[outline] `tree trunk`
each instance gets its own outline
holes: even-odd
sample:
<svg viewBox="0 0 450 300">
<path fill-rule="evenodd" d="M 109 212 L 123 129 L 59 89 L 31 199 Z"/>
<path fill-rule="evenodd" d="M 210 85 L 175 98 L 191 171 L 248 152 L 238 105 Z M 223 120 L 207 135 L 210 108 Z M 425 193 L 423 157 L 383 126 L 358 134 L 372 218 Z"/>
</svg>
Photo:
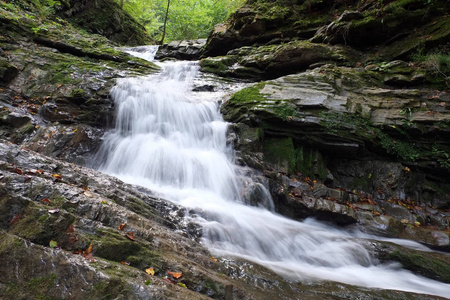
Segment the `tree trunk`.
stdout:
<svg viewBox="0 0 450 300">
<path fill-rule="evenodd" d="M 165 17 L 163 29 L 163 33 L 160 43 L 160 45 L 163 45 L 165 37 L 166 31 L 166 26 L 168 18 L 169 9 L 170 5 L 170 0 L 168 0 L 168 1 Z"/>
<path fill-rule="evenodd" d="M 121 8 L 123 8 L 124 2 L 124 0 L 121 0 Z"/>
</svg>

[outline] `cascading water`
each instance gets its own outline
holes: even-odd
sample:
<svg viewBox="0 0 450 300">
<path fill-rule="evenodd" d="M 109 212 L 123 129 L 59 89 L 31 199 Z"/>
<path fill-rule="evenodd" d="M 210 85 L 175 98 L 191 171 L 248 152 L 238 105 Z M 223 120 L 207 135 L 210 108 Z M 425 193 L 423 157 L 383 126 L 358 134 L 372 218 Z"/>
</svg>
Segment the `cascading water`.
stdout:
<svg viewBox="0 0 450 300">
<path fill-rule="evenodd" d="M 249 184 L 255 185 L 245 174 L 245 170 L 234 164 L 233 150 L 226 143 L 227 125 L 220 116 L 217 98 L 206 101 L 200 97 L 201 93 L 192 92 L 193 82 L 199 72 L 196 62 L 162 62 L 163 71 L 150 77 L 121 79 L 111 92 L 117 107 L 116 128 L 106 135 L 100 154 L 102 158 L 101 170 L 127 182 L 144 186 L 161 193 L 170 200 L 184 206 L 201 210 L 203 215 L 195 217 L 194 221 L 203 227 L 203 242 L 214 254 L 240 257 L 261 264 L 293 280 L 328 280 L 366 287 L 400 290 L 449 297 L 450 285 L 417 276 L 393 264 L 388 265 L 378 264 L 364 245 L 366 241 L 347 232 L 310 220 L 298 222 L 285 218 L 270 211 L 271 201 L 269 196 L 261 202 L 267 205 L 246 206 L 242 191 Z M 156 47 L 148 47 L 135 50 L 129 53 L 151 60 Z M 269 194 L 262 189 L 261 197 Z"/>
</svg>

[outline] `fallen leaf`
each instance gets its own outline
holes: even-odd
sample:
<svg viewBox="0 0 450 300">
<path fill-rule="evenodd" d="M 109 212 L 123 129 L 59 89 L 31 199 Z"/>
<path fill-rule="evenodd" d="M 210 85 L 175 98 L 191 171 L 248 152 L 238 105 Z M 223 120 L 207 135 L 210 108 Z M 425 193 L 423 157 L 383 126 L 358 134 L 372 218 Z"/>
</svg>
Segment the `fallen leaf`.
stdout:
<svg viewBox="0 0 450 300">
<path fill-rule="evenodd" d="M 210 258 L 210 259 L 216 262 L 219 260 L 213 257 Z"/>
<path fill-rule="evenodd" d="M 135 236 L 133 232 L 127 232 L 125 236 L 129 239 L 133 241 L 135 241 Z"/>
<path fill-rule="evenodd" d="M 75 230 L 75 226 L 76 225 L 72 224 L 67 228 L 66 232 L 69 233 L 73 233 Z"/>
<path fill-rule="evenodd" d="M 53 177 L 57 179 L 60 179 L 61 181 L 62 177 L 62 176 L 58 174 L 52 174 Z"/>
<path fill-rule="evenodd" d="M 86 260 L 89 260 L 91 262 L 95 262 L 98 260 L 91 255 L 93 254 L 85 254 L 84 256 Z"/>
<path fill-rule="evenodd" d="M 52 240 L 51 240 L 49 244 L 49 245 L 51 248 L 55 248 L 59 245 L 58 244 L 56 241 Z"/>
<path fill-rule="evenodd" d="M 408 172 L 410 172 L 411 171 L 409 167 L 405 167 L 404 170 Z"/>
<path fill-rule="evenodd" d="M 92 199 L 93 195 L 90 191 L 86 190 L 83 194 L 88 197 L 91 197 Z"/>
<path fill-rule="evenodd" d="M 119 262 L 124 265 L 130 265 L 130 262 L 124 261 Z"/>
<path fill-rule="evenodd" d="M 49 204 L 52 203 L 51 200 L 47 199 L 49 198 L 45 198 L 41 200 L 41 203 L 45 204 Z"/>
<path fill-rule="evenodd" d="M 15 167 L 14 172 L 20 175 L 22 175 L 22 170 L 18 168 L 16 168 Z"/>
<path fill-rule="evenodd" d="M 183 283 L 178 283 L 176 284 L 182 287 L 187 288 L 187 286 Z"/>
<path fill-rule="evenodd" d="M 151 281 L 149 279 L 145 281 L 145 285 L 150 285 L 151 283 Z"/>
<path fill-rule="evenodd" d="M 155 273 L 154 269 L 151 267 L 149 269 L 148 267 L 145 271 L 146 273 L 153 276 Z"/>
<path fill-rule="evenodd" d="M 107 201 L 103 200 L 101 203 L 101 204 L 106 205 L 109 203 Z"/>
<path fill-rule="evenodd" d="M 182 277 L 182 273 L 180 272 L 175 272 L 167 271 L 167 273 L 173 277 L 173 278 L 178 279 Z"/>
<path fill-rule="evenodd" d="M 92 242 L 89 247 L 84 251 L 84 254 L 89 254 L 92 250 L 93 246 Z"/>
<path fill-rule="evenodd" d="M 408 224 L 409 222 L 410 221 L 406 219 L 402 219 L 399 221 L 403 224 Z"/>
<path fill-rule="evenodd" d="M 122 231 L 123 229 L 127 224 L 128 223 L 123 223 L 119 225 L 118 229 Z"/>
<path fill-rule="evenodd" d="M 19 213 L 17 214 L 11 219 L 10 224 L 10 225 L 14 225 L 15 224 L 20 220 L 21 216 Z"/>
<path fill-rule="evenodd" d="M 57 208 L 55 209 L 51 209 L 47 211 L 51 214 L 54 214 L 59 212 L 59 209 Z"/>
</svg>

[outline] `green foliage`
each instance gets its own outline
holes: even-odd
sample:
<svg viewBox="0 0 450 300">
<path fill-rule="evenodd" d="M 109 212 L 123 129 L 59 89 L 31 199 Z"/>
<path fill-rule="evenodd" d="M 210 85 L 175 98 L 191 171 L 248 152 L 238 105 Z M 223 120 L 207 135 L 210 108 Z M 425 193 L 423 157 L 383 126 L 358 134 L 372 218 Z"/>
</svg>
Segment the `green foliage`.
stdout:
<svg viewBox="0 0 450 300">
<path fill-rule="evenodd" d="M 206 38 L 214 25 L 224 22 L 228 16 L 244 3 L 244 0 L 171 0 L 168 17 L 165 41 L 169 42 L 173 40 Z M 162 34 L 162 30 L 167 4 L 167 0 L 124 0 L 124 9 L 140 23 L 145 26 L 150 35 L 156 40 L 160 40 Z M 120 4 L 122 0 L 115 0 Z"/>
<path fill-rule="evenodd" d="M 442 45 L 437 49 L 431 52 L 426 52 L 423 46 L 418 48 L 417 52 L 411 56 L 412 60 L 421 63 L 427 69 L 429 74 L 433 76 L 437 79 L 445 82 L 448 87 L 450 83 L 450 44 L 446 44 Z"/>
<path fill-rule="evenodd" d="M 290 105 L 286 103 L 282 103 L 282 104 L 278 106 L 274 109 L 275 113 L 279 116 L 284 120 L 287 121 L 296 116 L 299 115 L 299 114 L 295 108 Z"/>
<path fill-rule="evenodd" d="M 436 145 L 432 147 L 432 154 L 436 159 L 439 163 L 441 167 L 445 168 L 450 169 L 450 156 L 448 152 L 439 148 L 439 146 L 436 146 Z"/>
<path fill-rule="evenodd" d="M 231 101 L 239 103 L 248 103 L 257 102 L 261 101 L 264 97 L 264 94 L 261 94 L 260 91 L 264 87 L 265 83 L 259 83 L 255 85 L 241 90 L 232 95 L 231 99 L 229 100 Z"/>
</svg>

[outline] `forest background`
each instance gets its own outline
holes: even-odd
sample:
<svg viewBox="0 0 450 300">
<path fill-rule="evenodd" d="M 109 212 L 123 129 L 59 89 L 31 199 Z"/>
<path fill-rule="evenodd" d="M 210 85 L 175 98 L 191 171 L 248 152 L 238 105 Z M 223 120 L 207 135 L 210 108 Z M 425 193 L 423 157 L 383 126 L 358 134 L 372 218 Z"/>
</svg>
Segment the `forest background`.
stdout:
<svg viewBox="0 0 450 300">
<path fill-rule="evenodd" d="M 214 26 L 225 21 L 238 7 L 242 6 L 245 0 L 116 0 L 122 7 L 140 23 L 144 26 L 152 38 L 157 41 L 169 42 L 175 40 L 206 38 Z M 166 27 L 164 25 L 167 18 Z"/>
</svg>

